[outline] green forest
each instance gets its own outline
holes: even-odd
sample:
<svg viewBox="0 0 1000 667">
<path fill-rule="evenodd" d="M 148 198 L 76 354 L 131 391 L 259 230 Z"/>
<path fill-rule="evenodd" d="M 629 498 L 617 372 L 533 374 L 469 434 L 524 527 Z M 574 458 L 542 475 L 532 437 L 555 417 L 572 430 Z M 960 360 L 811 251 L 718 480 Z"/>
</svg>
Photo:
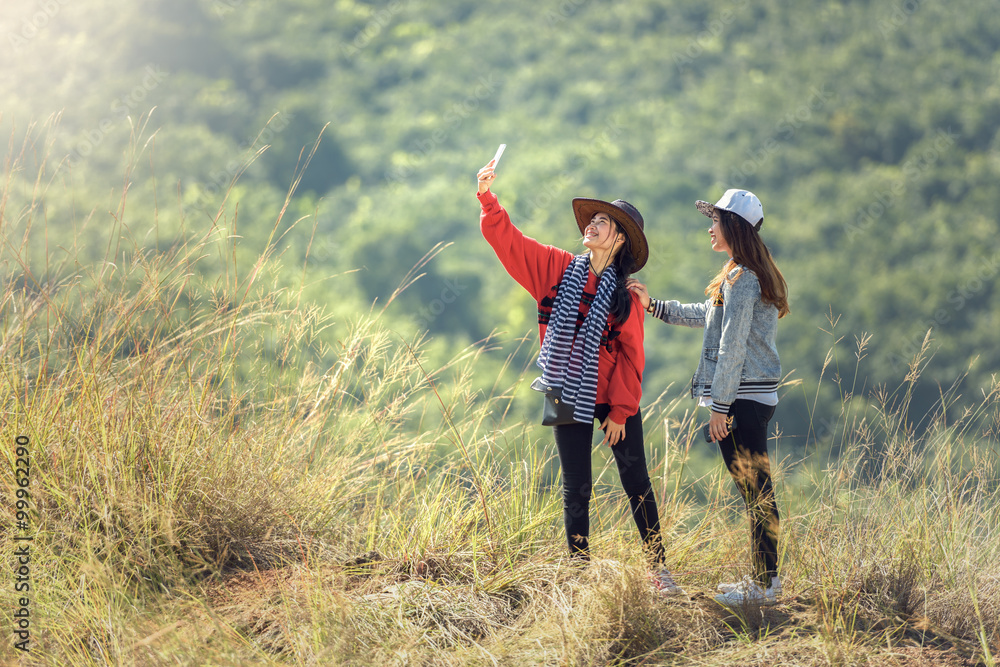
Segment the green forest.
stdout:
<svg viewBox="0 0 1000 667">
<path fill-rule="evenodd" d="M 862 402 L 875 387 L 899 385 L 929 330 L 931 359 L 914 401 L 926 410 L 964 373 L 962 391 L 975 396 L 998 369 L 1000 241 L 996 232 L 1000 195 L 1000 13 L 983 1 L 822 2 L 663 0 L 623 3 L 590 0 L 492 5 L 455 0 L 416 0 L 254 3 L 237 0 L 142 0 L 125 5 L 101 0 L 16 0 L 3 6 L 1 104 L 7 160 L 27 146 L 27 159 L 5 184 L 5 244 L 26 244 L 32 274 L 41 283 L 58 283 L 83 262 L 109 262 L 123 237 L 149 249 L 164 249 L 182 235 L 223 227 L 235 240 L 231 261 L 249 267 L 271 240 L 285 272 L 274 285 L 303 284 L 301 299 L 320 305 L 342 324 L 385 303 L 427 253 L 444 243 L 416 281 L 390 303 L 384 317 L 404 339 L 426 331 L 428 352 L 441 361 L 494 333 L 502 347 L 535 333 L 533 303 L 503 271 L 479 233 L 474 174 L 503 142 L 508 146 L 494 190 L 525 233 L 562 248 L 579 249 L 569 202 L 574 196 L 629 199 L 645 216 L 652 260 L 638 276 L 656 297 L 696 301 L 721 262 L 708 248 L 705 219 L 692 207 L 696 199 L 716 200 L 729 186 L 753 190 L 765 205 L 765 239 L 789 282 L 791 311 L 778 330 L 786 385 L 777 419 L 784 434 L 804 444 L 825 438 L 847 395 Z M 682 395 L 695 365 L 699 334 L 649 321 L 646 330 L 646 396 Z M 497 351 L 482 362 L 478 384 L 492 387 L 505 353 Z M 535 347 L 522 346 L 508 375 L 530 366 Z M 224 273 L 223 259 L 197 265 L 206 278 Z M 294 179 L 300 178 L 278 229 L 272 229 Z M 127 185 L 128 204 L 119 211 L 118 200 Z M 4 272 L 20 269 L 5 255 Z"/>
</svg>

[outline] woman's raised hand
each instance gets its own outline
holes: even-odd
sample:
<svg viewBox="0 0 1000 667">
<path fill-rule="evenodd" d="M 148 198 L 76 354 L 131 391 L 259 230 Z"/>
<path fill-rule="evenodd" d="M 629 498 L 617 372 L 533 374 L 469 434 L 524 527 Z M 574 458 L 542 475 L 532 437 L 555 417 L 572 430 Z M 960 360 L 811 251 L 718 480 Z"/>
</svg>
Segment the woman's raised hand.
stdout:
<svg viewBox="0 0 1000 667">
<path fill-rule="evenodd" d="M 495 178 L 494 167 L 495 161 L 491 160 L 487 165 L 480 169 L 477 176 L 478 178 L 478 189 L 479 193 L 484 193 L 489 190 L 490 186 Z"/>
<path fill-rule="evenodd" d="M 633 292 L 638 295 L 643 308 L 649 308 L 650 297 L 646 286 L 638 281 L 637 279 L 629 279 L 626 283 L 626 287 Z"/>
</svg>

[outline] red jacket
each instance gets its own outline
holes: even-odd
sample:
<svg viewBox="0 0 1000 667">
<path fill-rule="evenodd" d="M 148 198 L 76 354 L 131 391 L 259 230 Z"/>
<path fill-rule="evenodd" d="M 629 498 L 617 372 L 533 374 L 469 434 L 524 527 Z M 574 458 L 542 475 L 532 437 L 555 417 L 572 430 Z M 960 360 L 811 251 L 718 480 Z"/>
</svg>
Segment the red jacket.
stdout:
<svg viewBox="0 0 1000 667">
<path fill-rule="evenodd" d="M 481 205 L 481 230 L 509 274 L 530 293 L 537 303 L 540 340 L 544 338 L 559 283 L 574 255 L 564 250 L 543 244 L 523 234 L 512 224 L 508 214 L 491 191 L 478 195 Z M 622 324 L 615 323 L 609 314 L 599 349 L 597 404 L 610 404 L 610 420 L 621 424 L 638 411 L 644 362 L 644 310 L 637 296 L 630 292 L 632 303 L 627 321 Z M 579 308 L 576 326 L 578 331 L 596 295 L 599 278 L 590 270 Z"/>
</svg>

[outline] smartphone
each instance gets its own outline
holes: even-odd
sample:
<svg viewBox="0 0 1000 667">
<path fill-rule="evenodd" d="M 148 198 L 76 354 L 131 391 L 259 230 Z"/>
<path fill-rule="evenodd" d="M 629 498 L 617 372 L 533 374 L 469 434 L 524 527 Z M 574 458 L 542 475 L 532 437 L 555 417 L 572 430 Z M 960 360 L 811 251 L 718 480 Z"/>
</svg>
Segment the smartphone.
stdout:
<svg viewBox="0 0 1000 667">
<path fill-rule="evenodd" d="M 709 429 L 709 425 L 705 424 L 702 429 L 703 436 L 706 442 L 712 442 L 711 434 Z M 735 418 L 734 417 L 729 423 L 729 430 L 731 434 L 735 430 L 737 426 Z"/>
<path fill-rule="evenodd" d="M 494 156 L 493 160 L 493 168 L 494 172 L 495 172 L 500 159 L 506 147 L 506 144 L 500 144 Z"/>
</svg>

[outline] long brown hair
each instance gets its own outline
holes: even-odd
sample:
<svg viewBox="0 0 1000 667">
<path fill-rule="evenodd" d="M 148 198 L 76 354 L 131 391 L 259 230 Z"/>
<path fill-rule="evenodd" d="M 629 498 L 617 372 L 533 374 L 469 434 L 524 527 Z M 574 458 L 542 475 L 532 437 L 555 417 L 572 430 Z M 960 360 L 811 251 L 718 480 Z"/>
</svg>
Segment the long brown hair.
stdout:
<svg viewBox="0 0 1000 667">
<path fill-rule="evenodd" d="M 779 319 L 789 313 L 787 298 L 787 284 L 757 230 L 763 223 L 763 219 L 755 226 L 751 225 L 739 215 L 722 209 L 716 209 L 720 216 L 720 230 L 733 256 L 713 279 L 706 289 L 706 295 L 715 297 L 719 294 L 728 273 L 738 264 L 752 271 L 756 276 L 760 285 L 762 301 L 773 305 L 778 309 Z M 739 278 L 739 272 L 730 283 Z"/>
<path fill-rule="evenodd" d="M 626 283 L 630 277 L 635 265 L 635 261 L 630 238 L 618 222 L 611 218 L 611 223 L 616 234 L 620 234 L 624 239 L 623 245 L 619 246 L 610 262 L 616 269 L 616 284 L 611 299 L 611 304 L 609 308 L 609 315 L 613 316 L 614 321 L 620 324 L 625 322 L 629 317 L 631 308 L 631 291 L 627 288 Z"/>
</svg>

